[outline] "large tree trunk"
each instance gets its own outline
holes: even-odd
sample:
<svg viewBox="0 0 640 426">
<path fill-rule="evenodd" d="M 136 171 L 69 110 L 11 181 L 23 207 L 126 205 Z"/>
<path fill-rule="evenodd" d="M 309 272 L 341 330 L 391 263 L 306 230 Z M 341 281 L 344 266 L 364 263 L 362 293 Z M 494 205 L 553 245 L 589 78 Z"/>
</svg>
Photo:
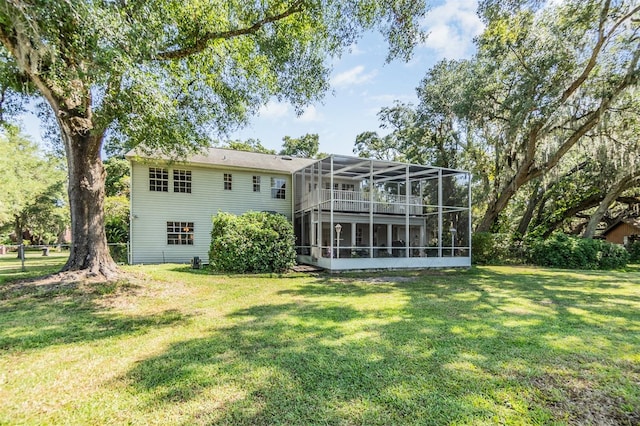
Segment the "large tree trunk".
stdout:
<svg viewBox="0 0 640 426">
<path fill-rule="evenodd" d="M 109 252 L 104 226 L 104 213 L 105 181 L 106 173 L 100 157 L 100 152 L 102 141 L 102 134 L 96 135 L 87 131 L 81 132 L 75 131 L 72 120 L 58 119 L 66 151 L 69 179 L 68 191 L 71 214 L 71 224 L 72 240 L 69 259 L 61 271 L 81 271 L 89 276 L 102 276 L 108 279 L 116 277 L 118 273 L 118 269 Z"/>
<path fill-rule="evenodd" d="M 498 222 L 499 214 L 505 209 L 509 202 L 516 193 L 518 189 L 532 178 L 526 174 L 528 167 L 524 166 L 520 166 L 518 172 L 504 188 L 498 193 L 493 202 L 490 202 L 486 212 L 477 227 L 476 232 L 489 232 L 493 231 Z"/>
<path fill-rule="evenodd" d="M 536 207 L 541 200 L 543 194 L 539 189 L 540 184 L 538 180 L 534 186 L 525 212 L 522 217 L 516 232 L 518 236 L 524 236 L 527 232 L 529 225 L 533 218 Z"/>
</svg>

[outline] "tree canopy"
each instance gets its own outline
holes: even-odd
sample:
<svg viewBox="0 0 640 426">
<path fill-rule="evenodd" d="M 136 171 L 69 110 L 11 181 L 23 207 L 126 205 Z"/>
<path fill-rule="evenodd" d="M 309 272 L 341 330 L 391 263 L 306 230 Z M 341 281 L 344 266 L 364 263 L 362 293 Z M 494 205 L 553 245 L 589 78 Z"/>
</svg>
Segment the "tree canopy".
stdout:
<svg viewBox="0 0 640 426">
<path fill-rule="evenodd" d="M 280 155 L 287 155 L 308 158 L 314 158 L 319 152 L 319 134 L 306 134 L 298 138 L 293 138 L 289 136 L 284 136 L 283 141 L 283 146 L 280 152 Z"/>
<path fill-rule="evenodd" d="M 56 239 L 58 235 L 68 223 L 68 210 L 63 189 L 66 182 L 65 173 L 58 159 L 41 152 L 36 144 L 25 137 L 15 127 L 7 126 L 0 133 L 0 150 L 3 154 L 0 158 L 0 174 L 2 178 L 2 190 L 0 194 L 0 226 L 13 232 L 18 243 L 22 242 L 23 231 L 27 231 L 38 240 L 33 242 L 49 242 Z"/>
<path fill-rule="evenodd" d="M 162 0 L 102 1 L 68 0 L 67 1 L 0 2 L 0 37 L 3 73 L 9 73 L 24 82 L 46 100 L 59 127 L 68 163 L 73 242 L 66 270 L 84 270 L 91 274 L 116 275 L 117 268 L 108 254 L 104 229 L 104 171 L 99 154 L 105 141 L 123 150 L 133 147 L 179 155 L 208 145 L 211 136 L 244 124 L 253 113 L 272 96 L 289 102 L 297 109 L 320 98 L 329 86 L 330 56 L 336 56 L 357 40 L 363 30 L 377 29 L 384 34 L 390 45 L 388 59 L 409 57 L 414 44 L 423 38 L 419 25 L 426 8 L 423 0 L 277 0 L 258 2 L 235 0 L 197 0 L 185 2 Z"/>
<path fill-rule="evenodd" d="M 356 139 L 355 152 L 383 157 L 399 155 L 410 161 L 472 170 L 474 177 L 473 196 L 479 219 L 476 227 L 478 231 L 507 230 L 523 233 L 532 226 L 545 235 L 581 212 L 601 206 L 599 211 L 589 211 L 594 223 L 581 222 L 586 236 L 591 236 L 594 224 L 612 202 L 637 181 L 638 127 L 637 85 L 640 74 L 640 6 L 634 1 L 587 0 L 505 2 L 489 0 L 481 2 L 479 10 L 487 28 L 476 40 L 477 53 L 468 60 L 442 61 L 429 70 L 417 90 L 419 103 L 416 107 L 400 104 L 380 110 L 381 124 L 388 132 L 384 137 L 368 131 Z M 508 217 L 510 223 L 506 228 L 502 222 Z"/>
</svg>

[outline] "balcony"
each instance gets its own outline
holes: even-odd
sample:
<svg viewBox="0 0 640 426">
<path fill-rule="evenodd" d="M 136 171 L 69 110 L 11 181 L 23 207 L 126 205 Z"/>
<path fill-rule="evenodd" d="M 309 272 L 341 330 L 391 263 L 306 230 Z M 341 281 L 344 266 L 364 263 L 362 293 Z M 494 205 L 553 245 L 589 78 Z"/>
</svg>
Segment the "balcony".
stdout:
<svg viewBox="0 0 640 426">
<path fill-rule="evenodd" d="M 423 211 L 422 201 L 420 197 L 393 194 L 385 192 L 364 192 L 344 190 L 338 190 L 323 189 L 305 193 L 298 204 L 296 202 L 296 210 L 301 210 L 320 205 L 323 210 L 330 210 L 332 196 L 334 201 L 333 210 L 338 212 L 363 213 L 369 213 L 371 200 L 373 199 L 373 213 L 378 214 L 405 215 L 408 207 L 410 215 L 421 215 Z"/>
</svg>

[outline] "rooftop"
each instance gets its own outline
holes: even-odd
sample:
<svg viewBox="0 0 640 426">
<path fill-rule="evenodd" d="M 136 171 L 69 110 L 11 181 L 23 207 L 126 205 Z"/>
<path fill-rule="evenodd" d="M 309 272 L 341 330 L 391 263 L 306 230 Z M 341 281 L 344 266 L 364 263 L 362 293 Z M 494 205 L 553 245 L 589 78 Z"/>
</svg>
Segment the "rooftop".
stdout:
<svg viewBox="0 0 640 426">
<path fill-rule="evenodd" d="M 222 166 L 226 168 L 232 168 L 273 171 L 292 173 L 317 161 L 316 159 L 299 158 L 295 157 L 251 152 L 234 150 L 222 148 L 208 148 L 206 151 L 177 159 L 165 154 L 146 154 L 140 151 L 132 150 L 125 155 L 127 159 L 148 159 L 172 161 L 213 166 Z"/>
</svg>

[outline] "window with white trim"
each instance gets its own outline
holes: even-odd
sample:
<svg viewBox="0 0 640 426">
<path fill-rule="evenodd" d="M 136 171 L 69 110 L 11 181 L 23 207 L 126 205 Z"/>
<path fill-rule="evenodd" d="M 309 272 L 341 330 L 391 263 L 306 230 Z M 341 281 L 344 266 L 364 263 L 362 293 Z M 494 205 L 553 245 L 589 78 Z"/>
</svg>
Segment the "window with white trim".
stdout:
<svg viewBox="0 0 640 426">
<path fill-rule="evenodd" d="M 278 199 L 286 199 L 286 180 L 281 178 L 275 178 L 271 177 L 271 198 Z"/>
<path fill-rule="evenodd" d="M 150 191 L 159 192 L 168 192 L 168 183 L 169 179 L 168 174 L 168 169 L 151 167 L 149 170 L 149 187 Z"/>
<path fill-rule="evenodd" d="M 191 193 L 191 186 L 192 180 L 191 171 L 185 170 L 173 170 L 173 180 L 174 192 L 183 193 Z"/>
<path fill-rule="evenodd" d="M 228 173 L 225 173 L 224 176 L 224 190 L 228 190 L 231 191 L 232 189 L 232 174 Z"/>
<path fill-rule="evenodd" d="M 253 186 L 253 192 L 260 192 L 261 182 L 261 177 L 259 176 L 253 176 L 252 180 Z"/>
<path fill-rule="evenodd" d="M 167 222 L 167 245 L 194 245 L 194 222 Z"/>
</svg>

